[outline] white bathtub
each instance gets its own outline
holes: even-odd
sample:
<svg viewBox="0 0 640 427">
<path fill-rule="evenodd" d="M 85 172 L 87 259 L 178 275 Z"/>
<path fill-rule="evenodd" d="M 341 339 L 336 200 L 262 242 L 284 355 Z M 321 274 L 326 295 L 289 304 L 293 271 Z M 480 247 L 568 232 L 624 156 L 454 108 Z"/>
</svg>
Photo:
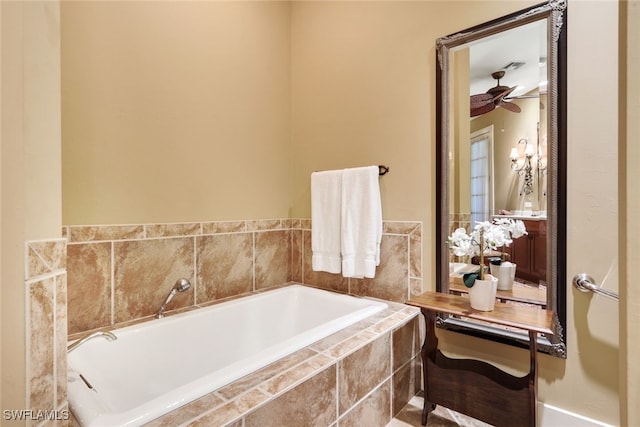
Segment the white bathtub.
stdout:
<svg viewBox="0 0 640 427">
<path fill-rule="evenodd" d="M 85 343 L 68 355 L 68 398 L 71 409 L 82 426 L 128 426 L 141 425 L 269 364 L 316 341 L 386 308 L 386 303 L 343 295 L 299 285 L 292 285 L 271 291 L 112 331 L 119 339 L 110 342 L 102 338 L 95 338 Z"/>
</svg>

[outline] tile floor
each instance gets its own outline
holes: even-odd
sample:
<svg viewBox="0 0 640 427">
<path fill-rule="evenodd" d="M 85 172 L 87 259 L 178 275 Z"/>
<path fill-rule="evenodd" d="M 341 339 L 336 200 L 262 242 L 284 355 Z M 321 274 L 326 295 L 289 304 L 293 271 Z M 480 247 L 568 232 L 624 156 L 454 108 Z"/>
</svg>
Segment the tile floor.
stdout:
<svg viewBox="0 0 640 427">
<path fill-rule="evenodd" d="M 489 424 L 480 421 L 466 416 L 440 406 L 437 406 L 435 410 L 430 413 L 427 422 L 427 427 L 489 427 Z M 419 395 L 411 399 L 407 405 L 400 412 L 386 427 L 421 427 L 421 415 L 424 399 Z"/>
</svg>

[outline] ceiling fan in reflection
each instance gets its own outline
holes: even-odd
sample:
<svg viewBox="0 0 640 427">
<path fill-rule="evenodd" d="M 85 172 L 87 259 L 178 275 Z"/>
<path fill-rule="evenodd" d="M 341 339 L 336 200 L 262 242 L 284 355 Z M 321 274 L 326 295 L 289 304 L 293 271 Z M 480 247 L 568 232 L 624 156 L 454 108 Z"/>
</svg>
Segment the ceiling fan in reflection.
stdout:
<svg viewBox="0 0 640 427">
<path fill-rule="evenodd" d="M 517 87 L 500 86 L 500 79 L 504 76 L 505 72 L 503 71 L 497 71 L 491 74 L 494 79 L 497 80 L 497 85 L 489 89 L 486 93 L 482 94 L 472 95 L 470 98 L 470 116 L 473 117 L 487 113 L 493 110 L 497 107 L 501 107 L 515 113 L 520 113 L 521 111 L 519 106 L 504 99 Z"/>
</svg>

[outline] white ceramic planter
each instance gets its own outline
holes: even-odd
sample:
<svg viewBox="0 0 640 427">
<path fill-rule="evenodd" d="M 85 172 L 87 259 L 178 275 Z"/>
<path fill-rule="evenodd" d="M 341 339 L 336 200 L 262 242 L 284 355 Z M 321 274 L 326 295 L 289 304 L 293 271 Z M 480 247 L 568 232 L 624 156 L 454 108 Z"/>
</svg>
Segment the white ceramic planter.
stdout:
<svg viewBox="0 0 640 427">
<path fill-rule="evenodd" d="M 497 290 L 511 290 L 514 282 L 516 270 L 516 264 L 507 261 L 499 265 L 495 265 L 491 264 L 490 269 L 493 276 L 498 278 Z"/>
<path fill-rule="evenodd" d="M 482 311 L 492 311 L 494 308 L 497 288 L 498 278 L 487 274 L 483 280 L 476 279 L 473 286 L 469 290 L 469 296 L 471 308 Z"/>
</svg>

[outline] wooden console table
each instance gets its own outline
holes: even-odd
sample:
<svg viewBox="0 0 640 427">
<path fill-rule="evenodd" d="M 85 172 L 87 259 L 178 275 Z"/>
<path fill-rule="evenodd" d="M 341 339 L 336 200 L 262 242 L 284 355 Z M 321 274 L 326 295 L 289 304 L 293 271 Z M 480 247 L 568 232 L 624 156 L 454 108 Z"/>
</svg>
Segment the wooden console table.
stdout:
<svg viewBox="0 0 640 427">
<path fill-rule="evenodd" d="M 470 308 L 468 298 L 463 296 L 432 292 L 427 292 L 410 299 L 407 304 L 420 308 L 426 320 L 426 336 L 422 351 L 424 390 L 425 396 L 421 424 L 426 425 L 428 414 L 437 404 L 497 426 L 525 426 L 536 427 L 537 419 L 537 333 L 552 334 L 551 326 L 553 311 L 497 302 L 492 312 L 478 311 Z M 530 365 L 529 373 L 522 377 L 513 376 L 486 362 L 469 359 L 454 359 L 444 356 L 438 348 L 438 340 L 435 333 L 436 313 L 445 313 L 525 330 L 529 333 Z"/>
</svg>

